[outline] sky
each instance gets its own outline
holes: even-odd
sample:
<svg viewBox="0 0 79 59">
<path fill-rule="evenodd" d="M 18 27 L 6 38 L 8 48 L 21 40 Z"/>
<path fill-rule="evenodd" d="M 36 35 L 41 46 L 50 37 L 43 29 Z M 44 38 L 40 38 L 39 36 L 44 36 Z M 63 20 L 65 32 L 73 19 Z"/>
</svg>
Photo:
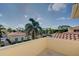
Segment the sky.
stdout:
<svg viewBox="0 0 79 59">
<path fill-rule="evenodd" d="M 9 28 L 7 27 L 15 28 L 20 27 L 24 28 L 25 24 L 29 23 L 29 18 L 33 18 L 37 21 L 38 21 L 41 27 L 43 28 L 47 28 L 51 27 L 52 28 L 56 28 L 60 25 L 64 25 L 77 26 L 79 25 L 79 20 L 77 19 L 72 19 L 70 18 L 71 14 L 72 4 L 70 3 L 66 4 L 62 3 L 56 4 L 58 3 L 50 3 L 52 4 L 48 3 L 36 3 L 38 4 L 32 3 L 23 3 L 25 4 L 21 3 L 15 3 L 17 4 L 13 3 L 3 3 L 5 4 L 1 3 L 0 4 L 0 24 L 5 25 L 3 26 Z"/>
</svg>

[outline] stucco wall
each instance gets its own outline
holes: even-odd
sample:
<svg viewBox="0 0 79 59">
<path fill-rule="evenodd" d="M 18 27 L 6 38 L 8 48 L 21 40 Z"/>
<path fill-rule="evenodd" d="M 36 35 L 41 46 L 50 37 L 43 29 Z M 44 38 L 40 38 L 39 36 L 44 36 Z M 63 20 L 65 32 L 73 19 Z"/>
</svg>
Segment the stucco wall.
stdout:
<svg viewBox="0 0 79 59">
<path fill-rule="evenodd" d="M 34 40 L 29 41 L 27 42 L 19 43 L 14 45 L 8 46 L 1 48 L 0 49 L 0 55 L 2 55 L 6 56 L 4 55 L 8 56 L 6 55 L 13 56 L 11 55 L 15 56 L 18 55 L 19 56 L 23 56 L 21 55 L 25 56 L 29 56 L 27 55 L 31 56 L 35 55 L 39 55 L 39 53 L 40 53 L 47 48 L 52 50 L 52 52 L 55 51 L 61 53 L 65 55 L 75 55 L 73 56 L 77 55 L 76 56 L 78 55 L 79 57 L 79 41 L 77 40 L 67 40 L 59 39 L 61 40 L 51 38 L 47 37 L 49 38 L 42 38 Z"/>
<path fill-rule="evenodd" d="M 52 38 L 51 40 L 49 37 L 48 42 L 48 48 L 51 49 L 53 50 L 51 51 L 55 50 L 53 51 L 59 52 L 65 55 L 71 55 L 76 56 L 74 55 L 78 56 L 77 55 L 79 56 L 79 41 L 71 40 L 61 40 L 63 39 L 59 40 L 55 40 Z"/>
<path fill-rule="evenodd" d="M 41 37 L 40 39 L 32 40 L 27 42 L 21 43 L 16 44 L 11 46 L 7 46 L 2 48 L 0 48 L 0 55 L 10 55 L 8 56 L 13 55 L 13 56 L 16 55 L 24 55 L 22 56 L 26 55 L 27 57 L 27 55 L 34 56 L 32 55 L 37 55 L 44 50 L 47 46 L 47 40 L 43 38 L 43 40 Z"/>
<path fill-rule="evenodd" d="M 74 32 L 74 29 L 73 28 L 68 28 L 68 32 L 72 32 L 70 33 Z"/>
</svg>

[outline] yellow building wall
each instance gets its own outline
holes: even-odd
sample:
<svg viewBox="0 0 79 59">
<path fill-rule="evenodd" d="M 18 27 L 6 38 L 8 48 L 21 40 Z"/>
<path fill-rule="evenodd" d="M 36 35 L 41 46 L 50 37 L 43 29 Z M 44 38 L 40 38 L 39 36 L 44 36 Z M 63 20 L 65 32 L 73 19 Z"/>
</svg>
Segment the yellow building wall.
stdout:
<svg viewBox="0 0 79 59">
<path fill-rule="evenodd" d="M 52 50 L 53 51 L 55 51 L 61 53 L 65 55 L 68 55 L 79 56 L 79 41 L 71 40 L 57 40 L 49 39 L 48 42 L 48 48 Z"/>
<path fill-rule="evenodd" d="M 73 28 L 69 28 L 68 31 L 69 32 L 74 32 L 74 29 Z"/>
<path fill-rule="evenodd" d="M 26 56 L 31 55 L 29 56 L 37 55 L 44 50 L 47 46 L 47 40 L 43 38 L 44 39 L 41 38 L 39 39 L 37 39 L 26 42 L 20 43 L 14 45 L 8 46 L 1 48 L 0 49 L 0 55 L 2 55 L 6 56 L 4 55 L 9 56 L 17 56 L 15 55 L 21 56 L 19 55 L 23 56 L 21 55 Z"/>
</svg>

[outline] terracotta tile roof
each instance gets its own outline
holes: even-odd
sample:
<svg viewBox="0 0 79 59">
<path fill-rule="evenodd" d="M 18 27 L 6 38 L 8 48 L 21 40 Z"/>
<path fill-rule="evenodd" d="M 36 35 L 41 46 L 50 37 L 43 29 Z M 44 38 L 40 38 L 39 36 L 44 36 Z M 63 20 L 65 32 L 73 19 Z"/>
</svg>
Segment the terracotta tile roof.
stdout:
<svg viewBox="0 0 79 59">
<path fill-rule="evenodd" d="M 56 33 L 52 34 L 52 37 L 56 39 L 62 39 L 75 40 L 79 40 L 79 32 L 65 32 L 63 33 Z"/>
<path fill-rule="evenodd" d="M 17 36 L 26 35 L 26 33 L 22 32 L 12 32 L 7 35 L 12 36 Z"/>
<path fill-rule="evenodd" d="M 79 32 L 63 32 L 66 34 L 79 34 Z"/>
</svg>

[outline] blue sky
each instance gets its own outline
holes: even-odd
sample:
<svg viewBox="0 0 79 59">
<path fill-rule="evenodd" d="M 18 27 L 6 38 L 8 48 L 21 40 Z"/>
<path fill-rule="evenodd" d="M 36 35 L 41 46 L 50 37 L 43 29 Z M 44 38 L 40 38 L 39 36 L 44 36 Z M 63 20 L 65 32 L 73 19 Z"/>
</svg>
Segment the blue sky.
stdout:
<svg viewBox="0 0 79 59">
<path fill-rule="evenodd" d="M 27 24 L 29 21 L 28 20 L 29 18 L 33 18 L 40 23 L 40 27 L 41 26 L 44 28 L 51 27 L 52 28 L 56 28 L 60 25 L 65 25 L 76 26 L 77 25 L 78 27 L 79 23 L 79 20 L 77 19 L 71 19 L 70 17 L 72 6 L 72 4 L 61 4 L 51 3 L 53 4 L 47 3 L 45 3 L 41 4 L 43 3 L 39 4 L 41 3 L 37 4 L 31 4 L 25 3 L 27 4 L 22 4 L 18 3 L 20 4 L 0 4 L 0 24 L 4 25 L 6 27 L 16 28 L 19 27 L 24 27 L 26 23 Z"/>
</svg>

